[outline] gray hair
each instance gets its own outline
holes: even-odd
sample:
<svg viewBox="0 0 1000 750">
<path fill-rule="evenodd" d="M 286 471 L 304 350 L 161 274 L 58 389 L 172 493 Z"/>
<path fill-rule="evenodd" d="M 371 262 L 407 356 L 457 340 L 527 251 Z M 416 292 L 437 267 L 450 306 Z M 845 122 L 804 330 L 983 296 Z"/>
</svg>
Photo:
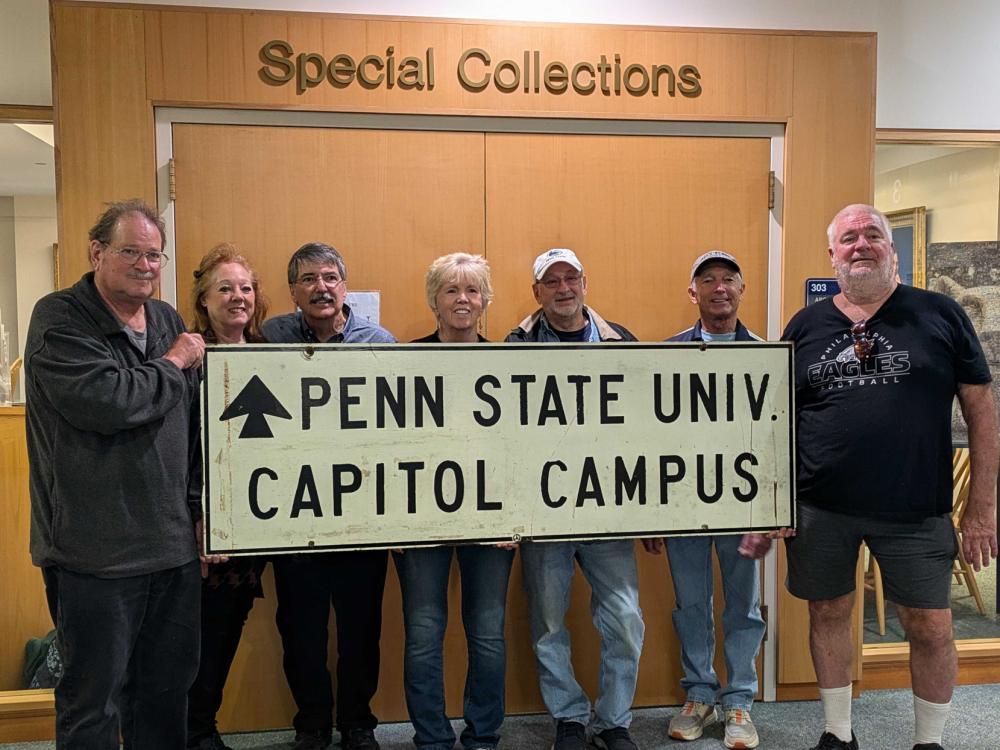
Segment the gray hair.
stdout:
<svg viewBox="0 0 1000 750">
<path fill-rule="evenodd" d="M 289 261 L 287 271 L 289 285 L 295 284 L 298 279 L 300 265 L 307 263 L 321 263 L 327 265 L 335 265 L 342 279 L 346 281 L 347 277 L 346 265 L 340 253 L 333 247 L 321 242 L 311 242 L 303 245 L 294 252 Z"/>
<path fill-rule="evenodd" d="M 892 242 L 892 231 L 890 223 L 887 217 L 880 211 L 871 205 L 865 204 L 850 204 L 839 211 L 834 217 L 827 229 L 828 246 L 832 248 L 834 241 L 834 236 L 835 226 L 838 220 L 843 216 L 858 213 L 864 213 L 870 215 L 880 226 L 887 240 Z"/>
<path fill-rule="evenodd" d="M 89 232 L 89 239 L 106 246 L 110 245 L 113 234 L 120 220 L 130 215 L 139 215 L 143 217 L 156 227 L 161 236 L 161 251 L 165 247 L 166 237 L 165 223 L 156 210 L 147 204 L 144 200 L 137 198 L 108 203 L 106 209 L 98 219 Z"/>
<path fill-rule="evenodd" d="M 479 289 L 485 309 L 493 298 L 489 264 L 484 257 L 463 252 L 455 252 L 438 258 L 432 262 L 426 274 L 425 282 L 427 299 L 430 309 L 436 311 L 435 303 L 437 295 L 445 285 L 457 279 L 471 280 Z"/>
</svg>

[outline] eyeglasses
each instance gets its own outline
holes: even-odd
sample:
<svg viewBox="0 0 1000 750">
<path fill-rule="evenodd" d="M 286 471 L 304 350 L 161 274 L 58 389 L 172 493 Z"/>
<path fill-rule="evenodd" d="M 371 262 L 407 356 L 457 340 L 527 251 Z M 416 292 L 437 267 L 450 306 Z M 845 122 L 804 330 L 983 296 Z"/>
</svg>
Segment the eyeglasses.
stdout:
<svg viewBox="0 0 1000 750">
<path fill-rule="evenodd" d="M 576 287 L 580 285 L 582 280 L 582 275 L 570 275 L 570 276 L 551 278 L 540 280 L 536 283 L 542 284 L 547 290 L 554 291 L 558 289 L 564 281 L 568 287 Z"/>
<path fill-rule="evenodd" d="M 296 283 L 307 288 L 313 288 L 318 286 L 320 279 L 328 287 L 335 287 L 344 281 L 336 274 L 332 273 L 322 274 L 323 275 L 306 274 L 296 280 Z"/>
<path fill-rule="evenodd" d="M 110 253 L 117 254 L 127 265 L 132 266 L 136 264 L 140 258 L 144 257 L 149 265 L 154 266 L 160 266 L 164 265 L 169 261 L 169 257 L 166 253 L 158 251 L 142 251 L 136 248 L 129 247 L 121 248 L 113 248 L 106 244 L 104 245 Z"/>
<path fill-rule="evenodd" d="M 851 327 L 851 334 L 854 340 L 853 345 L 855 355 L 858 360 L 864 362 L 873 352 L 875 343 L 873 339 L 869 337 L 866 324 L 866 320 L 860 320 Z"/>
</svg>

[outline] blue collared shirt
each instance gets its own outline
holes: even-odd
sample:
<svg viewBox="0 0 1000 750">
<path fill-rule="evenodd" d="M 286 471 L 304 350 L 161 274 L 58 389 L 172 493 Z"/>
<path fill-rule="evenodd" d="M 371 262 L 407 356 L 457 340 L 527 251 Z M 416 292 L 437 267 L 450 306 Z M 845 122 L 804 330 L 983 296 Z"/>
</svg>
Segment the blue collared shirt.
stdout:
<svg viewBox="0 0 1000 750">
<path fill-rule="evenodd" d="M 300 309 L 295 312 L 270 318 L 262 325 L 262 333 L 269 343 L 321 343 L 314 332 L 307 324 Z M 396 338 L 384 328 L 352 313 L 349 306 L 345 304 L 343 310 L 346 317 L 344 328 L 323 343 L 396 343 Z"/>
</svg>

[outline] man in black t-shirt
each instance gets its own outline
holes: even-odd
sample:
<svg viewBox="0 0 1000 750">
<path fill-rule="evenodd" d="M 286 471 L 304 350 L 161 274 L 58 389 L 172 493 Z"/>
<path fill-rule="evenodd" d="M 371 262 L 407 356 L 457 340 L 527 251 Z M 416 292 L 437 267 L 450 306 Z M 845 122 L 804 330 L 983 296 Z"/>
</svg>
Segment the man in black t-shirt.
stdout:
<svg viewBox="0 0 1000 750">
<path fill-rule="evenodd" d="M 862 540 L 880 564 L 887 597 L 895 603 L 909 642 L 915 713 L 915 750 L 939 750 L 957 668 L 949 602 L 952 562 L 958 550 L 952 522 L 951 403 L 957 394 L 968 425 L 971 460 L 970 493 L 962 523 L 962 554 L 977 571 L 997 555 L 995 504 L 998 455 L 996 409 L 990 384 L 990 372 L 969 319 L 957 303 L 943 295 L 898 284 L 894 248 L 887 218 L 871 206 L 851 204 L 838 213 L 828 229 L 829 253 L 842 293 L 801 310 L 789 323 L 782 338 L 795 343 L 799 509 L 797 536 L 788 540 L 789 592 L 809 601 L 811 650 L 827 726 L 815 750 L 857 749 L 851 726 L 851 613 L 855 596 L 855 565 Z"/>
</svg>

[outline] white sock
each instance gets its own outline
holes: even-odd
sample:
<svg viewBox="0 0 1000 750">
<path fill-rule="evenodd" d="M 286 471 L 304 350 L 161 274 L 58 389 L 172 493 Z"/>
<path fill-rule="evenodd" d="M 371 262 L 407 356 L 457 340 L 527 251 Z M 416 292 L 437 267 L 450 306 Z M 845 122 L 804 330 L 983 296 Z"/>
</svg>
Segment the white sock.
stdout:
<svg viewBox="0 0 1000 750">
<path fill-rule="evenodd" d="M 820 688 L 820 697 L 824 712 L 826 725 L 824 730 L 834 735 L 844 742 L 850 742 L 852 737 L 851 711 L 852 705 L 852 686 L 849 684 L 843 687 L 827 689 Z"/>
<path fill-rule="evenodd" d="M 932 743 L 941 744 L 944 726 L 949 715 L 952 702 L 942 703 L 933 703 L 913 695 L 915 724 L 914 729 L 914 744 L 925 744 Z"/>
</svg>

